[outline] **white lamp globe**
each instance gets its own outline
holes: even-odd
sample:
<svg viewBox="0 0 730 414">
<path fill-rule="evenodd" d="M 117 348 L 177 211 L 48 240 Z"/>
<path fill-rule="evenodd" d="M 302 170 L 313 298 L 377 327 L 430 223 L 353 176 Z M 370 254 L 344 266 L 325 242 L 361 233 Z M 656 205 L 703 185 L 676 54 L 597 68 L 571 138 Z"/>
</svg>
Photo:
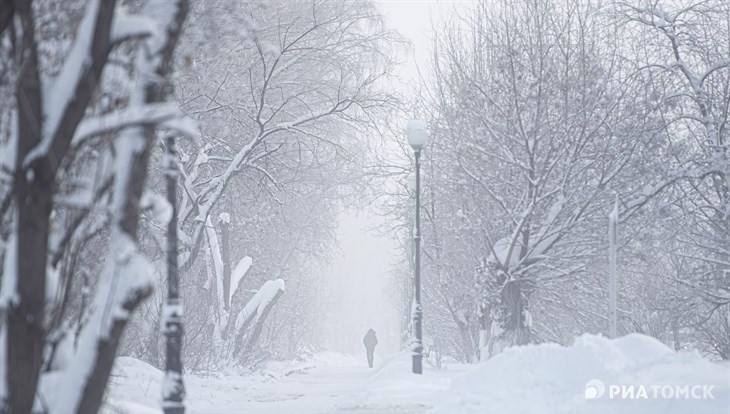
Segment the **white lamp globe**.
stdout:
<svg viewBox="0 0 730 414">
<path fill-rule="evenodd" d="M 426 145 L 428 141 L 427 127 L 427 123 L 422 120 L 410 120 L 408 123 L 406 133 L 410 146 L 416 151 L 420 151 L 422 147 Z"/>
</svg>

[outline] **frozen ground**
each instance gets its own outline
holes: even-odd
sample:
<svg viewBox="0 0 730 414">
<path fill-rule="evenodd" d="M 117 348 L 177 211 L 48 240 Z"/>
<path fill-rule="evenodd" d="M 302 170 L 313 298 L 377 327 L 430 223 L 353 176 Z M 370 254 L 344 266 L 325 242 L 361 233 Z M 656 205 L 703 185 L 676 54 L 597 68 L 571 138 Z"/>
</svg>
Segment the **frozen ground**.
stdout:
<svg viewBox="0 0 730 414">
<path fill-rule="evenodd" d="M 555 414 L 660 413 L 726 414 L 730 412 L 730 365 L 710 362 L 693 353 L 676 353 L 654 339 L 639 335 L 631 335 L 613 341 L 600 337 L 586 335 L 577 339 L 574 345 L 567 347 L 550 344 L 513 348 L 486 362 L 472 366 L 452 365 L 440 371 L 427 366 L 423 377 L 410 374 L 410 356 L 400 354 L 378 361 L 375 369 L 365 368 L 364 362 L 345 355 L 324 353 L 305 363 L 271 363 L 264 373 L 251 376 L 186 376 L 188 414 L 254 413 L 259 414 L 318 414 L 341 413 L 364 414 L 426 414 L 525 413 Z M 159 413 L 158 401 L 161 372 L 144 363 L 130 358 L 119 357 L 105 413 Z M 662 398 L 662 390 L 690 389 L 694 386 L 699 394 L 709 386 L 713 398 Z M 615 393 L 616 387 L 633 388 L 633 398 Z M 643 399 L 639 386 L 644 386 L 649 398 Z M 653 398 L 651 386 L 657 386 L 658 398 Z"/>
</svg>

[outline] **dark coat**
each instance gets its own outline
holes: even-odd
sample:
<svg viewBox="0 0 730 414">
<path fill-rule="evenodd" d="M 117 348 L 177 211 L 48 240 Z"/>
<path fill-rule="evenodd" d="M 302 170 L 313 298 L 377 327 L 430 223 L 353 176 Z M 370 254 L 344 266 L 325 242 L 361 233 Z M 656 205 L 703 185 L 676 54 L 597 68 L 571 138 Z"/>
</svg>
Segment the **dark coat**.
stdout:
<svg viewBox="0 0 730 414">
<path fill-rule="evenodd" d="M 363 340 L 363 344 L 364 344 L 367 350 L 372 351 L 378 343 L 378 341 L 374 330 L 370 329 L 365 336 Z"/>
</svg>

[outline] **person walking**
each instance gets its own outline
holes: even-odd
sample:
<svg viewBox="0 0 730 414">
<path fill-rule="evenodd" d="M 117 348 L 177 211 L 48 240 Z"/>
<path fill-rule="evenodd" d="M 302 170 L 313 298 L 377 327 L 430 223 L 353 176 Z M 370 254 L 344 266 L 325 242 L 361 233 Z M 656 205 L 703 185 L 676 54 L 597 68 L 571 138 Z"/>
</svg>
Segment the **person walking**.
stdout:
<svg viewBox="0 0 730 414">
<path fill-rule="evenodd" d="M 371 328 L 364 337 L 363 342 L 366 348 L 368 364 L 370 368 L 373 368 L 374 352 L 375 347 L 378 343 L 375 331 Z"/>
</svg>

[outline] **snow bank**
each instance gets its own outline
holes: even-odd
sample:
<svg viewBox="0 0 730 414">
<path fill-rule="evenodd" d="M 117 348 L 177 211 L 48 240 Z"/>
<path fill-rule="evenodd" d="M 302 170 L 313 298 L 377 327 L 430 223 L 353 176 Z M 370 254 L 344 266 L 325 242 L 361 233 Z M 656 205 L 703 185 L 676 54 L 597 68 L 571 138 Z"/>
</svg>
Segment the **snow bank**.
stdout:
<svg viewBox="0 0 730 414">
<path fill-rule="evenodd" d="M 115 362 L 110 380 L 107 400 L 102 409 L 102 413 L 144 413 L 156 409 L 159 413 L 160 401 L 160 385 L 164 374 L 154 367 L 142 361 L 127 357 L 118 357 Z"/>
<path fill-rule="evenodd" d="M 162 371 L 142 361 L 128 357 L 118 357 L 115 361 L 105 405 L 102 410 L 102 414 L 132 413 L 136 414 L 161 413 L 161 384 L 164 376 Z M 193 412 L 197 410 L 209 410 L 219 404 L 237 404 L 256 394 L 258 390 L 267 379 L 261 376 L 254 375 L 250 376 L 220 375 L 203 376 L 186 373 L 183 379 L 187 391 L 185 403 Z"/>
<path fill-rule="evenodd" d="M 514 347 L 477 366 L 474 370 L 454 381 L 447 398 L 432 410 L 430 414 L 463 413 L 527 414 L 531 413 L 550 414 L 578 413 L 583 414 L 636 413 L 649 414 L 680 413 L 727 414 L 730 410 L 730 367 L 705 360 L 695 353 L 676 353 L 655 339 L 643 335 L 633 334 L 615 340 L 589 335 L 580 336 L 571 347 L 548 344 Z M 714 399 L 701 395 L 708 386 Z M 701 398 L 683 398 L 684 390 Z"/>
</svg>

